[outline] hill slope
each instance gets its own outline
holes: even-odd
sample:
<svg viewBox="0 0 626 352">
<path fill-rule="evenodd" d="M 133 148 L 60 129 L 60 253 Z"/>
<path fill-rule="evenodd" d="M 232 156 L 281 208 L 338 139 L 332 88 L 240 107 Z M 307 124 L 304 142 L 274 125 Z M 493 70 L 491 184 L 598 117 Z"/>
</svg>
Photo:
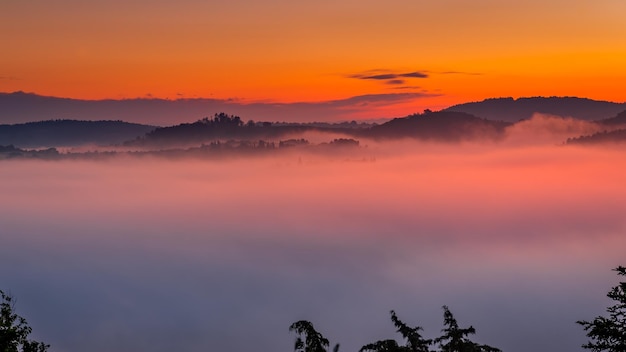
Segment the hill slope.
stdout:
<svg viewBox="0 0 626 352">
<path fill-rule="evenodd" d="M 480 118 L 473 115 L 461 112 L 441 111 L 413 115 L 403 118 L 397 118 L 378 126 L 374 126 L 369 130 L 363 132 L 367 137 L 388 139 L 397 138 L 414 138 L 427 140 L 448 141 L 452 142 L 457 141 L 481 139 L 493 140 L 498 139 L 503 136 L 504 128 L 511 124 L 500 121 L 493 121 Z"/>
<path fill-rule="evenodd" d="M 74 146 L 88 144 L 110 145 L 133 139 L 154 130 L 154 126 L 136 124 L 119 121 L 88 121 L 66 120 L 50 120 L 45 121 L 8 125 L 0 125 L 0 145 L 12 145 L 24 148 L 32 148 L 56 146 Z"/>
<path fill-rule="evenodd" d="M 149 124 L 153 124 L 165 126 L 174 124 L 178 121 L 187 121 L 205 116 L 207 112 L 218 111 L 224 106 L 216 100 L 208 99 L 183 99 L 179 100 L 149 99 L 140 98 L 115 100 L 111 99 L 103 100 L 86 100 L 41 96 L 36 94 L 21 92 L 0 93 L 0 124 L 13 124 L 38 121 L 63 119 L 68 120 L 88 120 L 92 121 L 111 120 L 120 120 L 137 123 L 143 123 L 150 120 Z"/>
<path fill-rule="evenodd" d="M 571 117 L 584 120 L 596 120 L 605 119 L 614 116 L 620 112 L 626 110 L 626 103 L 617 103 L 605 101 L 598 101 L 584 98 L 568 97 L 533 97 L 516 99 L 510 98 L 498 98 L 488 99 L 478 102 L 467 103 L 451 106 L 443 111 L 449 111 L 464 112 L 492 120 L 499 120 L 513 122 L 531 118 L 534 113 L 541 113 L 567 117 Z"/>
</svg>

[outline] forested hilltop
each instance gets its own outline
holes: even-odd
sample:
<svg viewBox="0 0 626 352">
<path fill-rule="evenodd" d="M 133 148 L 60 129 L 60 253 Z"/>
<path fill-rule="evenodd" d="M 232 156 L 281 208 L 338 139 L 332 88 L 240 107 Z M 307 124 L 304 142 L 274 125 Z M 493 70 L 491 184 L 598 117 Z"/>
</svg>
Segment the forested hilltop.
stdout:
<svg viewBox="0 0 626 352">
<path fill-rule="evenodd" d="M 22 150 L 85 146 L 93 146 L 100 152 L 104 146 L 114 153 L 131 150 L 138 152 L 161 152 L 165 150 L 188 150 L 206 149 L 209 145 L 213 150 L 254 149 L 273 150 L 272 146 L 293 145 L 289 140 L 307 139 L 307 135 L 314 133 L 324 137 L 327 143 L 335 140 L 350 139 L 357 141 L 363 139 L 384 141 L 406 139 L 447 143 L 470 142 L 496 142 L 503 141 L 520 130 L 525 130 L 523 137 L 531 142 L 536 136 L 559 132 L 557 143 L 582 144 L 620 143 L 626 140 L 626 109 L 604 116 L 610 112 L 623 108 L 623 104 L 595 101 L 577 98 L 528 98 L 515 100 L 503 98 L 459 105 L 440 111 L 426 111 L 399 118 L 395 118 L 380 124 L 353 121 L 333 123 L 316 122 L 296 123 L 245 120 L 238 116 L 221 112 L 190 123 L 183 123 L 164 127 L 138 124 L 115 120 L 90 121 L 61 119 L 0 126 L 0 146 L 4 146 L 5 154 L 12 148 Z M 12 151 L 12 156 L 36 154 Z M 524 114 L 524 119 L 512 123 L 512 115 L 516 118 Z M 578 107 L 582 108 L 576 115 L 568 115 Z M 593 115 L 598 118 L 590 120 Z M 547 111 L 547 115 L 540 112 Z"/>
<path fill-rule="evenodd" d="M 453 111 L 469 113 L 488 119 L 515 122 L 522 120 L 531 118 L 535 113 L 547 114 L 566 117 L 570 117 L 583 120 L 594 121 L 609 118 L 625 110 L 626 110 L 626 103 L 619 103 L 574 97 L 524 97 L 516 99 L 509 97 L 504 98 L 492 98 L 477 102 L 472 102 L 455 105 L 444 109 L 446 111 Z"/>
</svg>

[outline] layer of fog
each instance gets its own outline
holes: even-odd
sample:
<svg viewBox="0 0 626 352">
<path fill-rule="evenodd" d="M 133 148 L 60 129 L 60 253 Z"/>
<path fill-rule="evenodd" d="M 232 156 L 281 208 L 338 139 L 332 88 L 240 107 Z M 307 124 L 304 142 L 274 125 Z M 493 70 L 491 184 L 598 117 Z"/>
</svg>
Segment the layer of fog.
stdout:
<svg viewBox="0 0 626 352">
<path fill-rule="evenodd" d="M 604 125 L 578 119 L 537 113 L 532 118 L 518 122 L 506 128 L 502 137 L 496 143 L 488 142 L 488 146 L 501 147 L 537 145 L 561 145 L 569 138 L 574 138 L 604 131 L 608 131 L 625 127 L 621 125 Z M 123 153 L 144 152 L 168 150 L 184 150 L 190 148 L 196 148 L 218 140 L 223 144 L 234 139 L 224 138 L 221 139 L 208 139 L 202 142 L 181 140 L 174 142 L 162 143 L 100 145 L 94 144 L 88 144 L 68 147 L 54 146 L 60 153 L 78 153 L 111 152 Z M 335 139 L 346 138 L 359 140 L 363 146 L 378 143 L 356 134 L 345 133 L 340 130 L 332 131 L 309 130 L 309 131 L 292 133 L 272 138 L 260 138 L 267 142 L 273 143 L 277 146 L 279 142 L 291 139 L 306 139 L 312 146 L 331 142 Z M 471 140 L 475 144 L 480 144 L 481 140 Z M 250 140 L 252 144 L 259 142 L 259 140 Z M 476 133 L 468 133 L 468 135 L 479 135 Z M 391 139 L 386 139 L 387 143 Z"/>
<path fill-rule="evenodd" d="M 507 128 L 504 141 L 508 145 L 525 145 L 532 144 L 536 145 L 549 144 L 561 144 L 569 138 L 574 138 L 586 135 L 590 135 L 610 128 L 593 122 L 567 117 L 563 117 L 536 113 L 531 119 L 520 121 L 513 125 Z M 614 128 L 620 126 L 610 126 Z"/>
<path fill-rule="evenodd" d="M 573 350 L 585 341 L 584 332 L 573 322 L 600 314 L 608 303 L 604 294 L 617 279 L 610 269 L 624 262 L 626 197 L 623 150 L 536 145 L 499 147 L 468 144 L 443 145 L 412 142 L 382 143 L 368 142 L 358 158 L 332 157 L 297 152 L 257 158 L 214 161 L 122 157 L 104 162 L 80 161 L 3 161 L 0 165 L 0 192 L 3 202 L 0 218 L 0 287 L 17 297 L 17 311 L 28 318 L 37 337 L 53 345 L 55 351 L 228 350 L 291 351 L 294 337 L 286 331 L 291 322 L 308 318 L 334 342 L 341 342 L 343 351 L 356 351 L 360 346 L 378 339 L 397 337 L 387 315 L 392 308 L 408 323 L 424 326 L 427 338 L 437 336 L 442 326 L 441 305 L 448 304 L 462 325 L 473 325 L 478 331 L 477 340 L 511 352 Z"/>
</svg>

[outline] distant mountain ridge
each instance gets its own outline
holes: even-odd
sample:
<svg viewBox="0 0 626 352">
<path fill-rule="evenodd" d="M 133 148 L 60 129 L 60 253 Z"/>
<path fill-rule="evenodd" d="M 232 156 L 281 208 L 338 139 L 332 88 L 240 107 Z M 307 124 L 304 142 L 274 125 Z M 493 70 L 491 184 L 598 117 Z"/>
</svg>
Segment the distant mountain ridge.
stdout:
<svg viewBox="0 0 626 352">
<path fill-rule="evenodd" d="M 119 120 L 142 124 L 149 120 L 151 125 L 170 126 L 197 120 L 217 112 L 223 111 L 250 119 L 275 122 L 281 120 L 280 116 L 286 116 L 285 110 L 293 122 L 333 121 L 324 119 L 324 110 L 318 110 L 302 115 L 302 108 L 307 108 L 307 103 L 281 104 L 243 104 L 220 99 L 200 98 L 170 100 L 151 98 L 88 100 L 42 96 L 32 93 L 18 92 L 0 93 L 0 124 L 10 124 L 59 119 L 99 121 L 97 120 Z M 443 110 L 446 111 L 464 112 L 478 117 L 496 121 L 514 122 L 530 118 L 536 112 L 587 120 L 598 120 L 612 117 L 626 109 L 626 103 L 619 103 L 571 97 L 532 97 L 530 98 L 492 98 L 481 101 L 454 105 Z M 307 117 L 307 121 L 296 121 L 303 116 Z M 281 110 L 283 115 L 276 115 Z"/>
<path fill-rule="evenodd" d="M 505 129 L 510 123 L 486 120 L 466 113 L 440 111 L 416 114 L 401 118 L 397 118 L 380 125 L 341 124 L 325 126 L 318 126 L 314 124 L 275 124 L 267 122 L 257 123 L 250 121 L 244 122 L 237 116 L 220 113 L 211 118 L 205 118 L 192 123 L 185 123 L 168 127 L 159 127 L 129 123 L 120 121 L 98 121 L 52 120 L 10 125 L 0 125 L 0 145 L 12 145 L 22 148 L 30 148 L 85 145 L 94 144 L 103 146 L 121 144 L 130 147 L 155 148 L 188 147 L 216 141 L 239 140 L 243 141 L 276 140 L 292 135 L 297 135 L 309 132 L 340 134 L 347 136 L 380 139 L 390 139 L 407 138 L 447 142 L 474 140 L 496 140 L 502 137 Z"/>
<path fill-rule="evenodd" d="M 243 121 L 239 116 L 222 113 L 190 123 L 183 123 L 162 127 L 125 122 L 119 120 L 57 119 L 9 125 L 0 125 L 0 145 L 13 145 L 19 148 L 34 148 L 94 144 L 104 146 L 115 144 L 123 144 L 127 146 L 148 148 L 184 146 L 191 147 L 214 141 L 238 140 L 243 141 L 273 141 L 313 131 L 324 133 L 338 133 L 349 137 L 383 139 L 407 138 L 447 142 L 478 140 L 499 140 L 506 137 L 509 127 L 518 126 L 520 120 L 529 121 L 535 112 L 580 119 L 593 120 L 593 125 L 585 130 L 587 134 L 626 128 L 626 105 L 580 98 L 535 97 L 518 99 L 506 98 L 489 99 L 479 102 L 458 105 L 436 112 L 428 111 L 390 120 L 379 125 L 374 124 L 342 123 L 333 124 L 304 122 L 300 123 L 282 123 Z M 140 107 L 149 105 L 158 108 L 163 102 L 185 104 L 186 100 L 172 101 L 139 99 L 126 101 L 80 101 L 69 99 L 43 97 L 27 93 L 18 92 L 8 94 L 0 93 L 0 116 L 19 108 L 26 110 L 52 108 L 56 103 L 63 108 L 68 104 L 95 104 L 90 109 L 104 104 L 110 108 L 118 104 L 137 104 L 137 110 L 146 113 Z M 569 139 L 579 137 L 580 133 L 565 136 Z M 534 128 L 552 128 L 536 123 Z M 478 111 L 476 113 L 460 111 L 454 109 Z M 201 116 L 207 116 L 208 111 L 204 110 Z M 613 138 L 622 138 L 618 133 Z M 8 106 L 16 109 L 3 109 Z M 11 103 L 3 105 L 8 99 Z"/>
<path fill-rule="evenodd" d="M 597 122 L 607 126 L 626 125 L 626 110 L 618 114 L 617 116 L 597 121 Z"/>
<path fill-rule="evenodd" d="M 67 120 L 47 120 L 49 121 L 31 122 L 23 124 L 0 125 L 0 145 L 14 145 L 24 148 L 32 148 L 66 146 L 75 146 L 89 144 L 109 145 L 137 138 L 155 129 L 155 126 L 136 124 L 120 121 L 89 121 Z"/>
<path fill-rule="evenodd" d="M 568 138 L 565 144 L 592 145 L 614 143 L 626 143 L 626 110 L 614 117 L 601 120 L 595 122 L 600 126 L 606 128 L 602 131 L 591 134 Z"/>
<path fill-rule="evenodd" d="M 145 152 L 181 148 L 202 154 L 206 151 L 226 148 L 230 151 L 259 151 L 264 145 L 273 145 L 282 139 L 302 136 L 306 133 L 327 133 L 334 138 L 339 134 L 348 137 L 384 140 L 412 139 L 437 142 L 488 141 L 503 141 L 510 137 L 514 130 L 524 131 L 531 142 L 548 133 L 559 134 L 567 144 L 593 144 L 626 141 L 626 111 L 611 118 L 588 122 L 556 117 L 537 117 L 515 123 L 487 120 L 467 113 L 446 111 L 432 112 L 428 111 L 392 120 L 380 125 L 339 124 L 318 126 L 314 124 L 275 124 L 267 122 L 244 122 L 237 116 L 222 113 L 190 123 L 167 127 L 133 124 L 120 121 L 95 121 L 53 120 L 11 125 L 0 125 L 0 146 L 5 146 L 4 155 L 24 155 L 49 158 L 53 156 L 50 151 L 43 154 L 36 151 L 42 148 L 89 145 L 108 147 L 113 146 L 138 147 Z M 528 134 L 530 125 L 535 127 L 534 134 Z M 29 151 L 22 148 L 38 148 Z"/>
<path fill-rule="evenodd" d="M 599 144 L 618 143 L 626 143 L 626 129 L 618 129 L 618 130 L 598 132 L 591 135 L 582 136 L 574 138 L 569 138 L 566 142 L 566 144 L 589 145 Z"/>
<path fill-rule="evenodd" d="M 477 102 L 473 102 L 455 105 L 443 110 L 469 113 L 477 116 L 491 120 L 498 120 L 512 122 L 531 118 L 534 113 L 540 113 L 568 117 L 572 117 L 578 119 L 591 121 L 605 119 L 612 117 L 625 110 L 626 110 L 626 103 L 619 103 L 604 101 L 599 101 L 585 98 L 569 97 L 532 97 L 514 99 L 509 97 L 505 98 L 492 98 Z"/>
<path fill-rule="evenodd" d="M 129 122 L 162 126 L 171 126 L 198 120 L 217 112 L 226 112 L 258 121 L 309 122 L 320 122 L 333 123 L 338 122 L 344 107 L 350 107 L 357 103 L 364 104 L 375 103 L 380 99 L 406 99 L 407 93 L 395 93 L 388 97 L 384 94 L 359 96 L 343 99 L 318 102 L 299 102 L 243 101 L 236 99 L 190 98 L 167 99 L 150 97 L 144 98 L 89 100 L 44 96 L 19 91 L 10 93 L 0 93 L 0 124 L 12 124 L 48 120 L 64 119 L 97 121 L 102 120 L 121 120 Z M 379 122 L 388 120 L 379 116 L 371 118 L 370 122 Z"/>
<path fill-rule="evenodd" d="M 0 93 L 0 124 L 13 124 L 49 120 L 88 120 L 92 121 L 115 120 L 120 120 L 137 123 L 144 123 L 144 121 L 170 121 L 160 125 L 170 125 L 190 120 L 181 115 L 186 114 L 196 119 L 205 116 L 207 109 L 212 109 L 212 99 L 200 99 L 178 100 L 173 101 L 161 99 L 126 99 L 86 100 L 43 96 L 31 93 L 20 92 Z M 180 121 L 176 122 L 176 117 L 182 117 Z"/>
</svg>

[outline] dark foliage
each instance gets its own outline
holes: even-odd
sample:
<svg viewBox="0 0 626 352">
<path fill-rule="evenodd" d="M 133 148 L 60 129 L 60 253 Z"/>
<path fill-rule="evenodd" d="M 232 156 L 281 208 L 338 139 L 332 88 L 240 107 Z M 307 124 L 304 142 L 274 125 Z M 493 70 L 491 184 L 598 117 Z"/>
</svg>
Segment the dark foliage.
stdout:
<svg viewBox="0 0 626 352">
<path fill-rule="evenodd" d="M 39 150 L 29 150 L 25 149 L 17 148 L 13 145 L 8 145 L 6 146 L 0 145 L 0 160 L 7 159 L 20 158 L 43 159 L 50 160 L 55 159 L 59 159 L 61 155 L 56 148 L 50 148 Z"/>
<path fill-rule="evenodd" d="M 305 146 L 309 145 L 309 141 L 305 139 L 287 139 L 289 140 L 284 140 L 279 142 L 279 147 L 282 148 L 294 147 L 301 146 Z"/>
<path fill-rule="evenodd" d="M 295 352 L 327 352 L 327 348 L 329 347 L 329 340 L 325 338 L 322 334 L 315 330 L 312 323 L 302 320 L 294 323 L 289 327 L 289 331 L 295 332 L 298 335 L 295 342 L 294 349 Z M 339 343 L 333 348 L 333 352 L 337 352 L 339 348 Z"/>
<path fill-rule="evenodd" d="M 380 340 L 374 343 L 368 344 L 362 347 L 359 351 L 362 352 L 369 352 L 367 351 L 376 352 L 401 352 L 408 351 L 407 347 L 398 345 L 397 341 L 390 339 L 385 340 Z"/>
<path fill-rule="evenodd" d="M 307 130 L 318 130 L 314 127 L 308 127 L 304 125 L 281 125 L 268 122 L 256 123 L 252 121 L 244 123 L 239 116 L 231 115 L 223 113 L 217 113 L 211 118 L 204 118 L 193 123 L 185 123 L 173 126 L 158 128 L 151 132 L 145 135 L 145 137 L 137 141 L 130 141 L 125 144 L 130 145 L 168 145 L 195 144 L 211 141 L 229 139 L 252 140 L 275 138 L 279 138 L 288 134 L 303 132 Z"/>
<path fill-rule="evenodd" d="M 354 139 L 348 138 L 340 138 L 336 139 L 333 139 L 330 143 L 331 145 L 345 147 L 358 147 L 360 143 L 359 141 Z"/>
<path fill-rule="evenodd" d="M 360 352 L 370 351 L 373 352 L 429 352 L 429 347 L 432 343 L 432 340 L 424 339 L 419 332 L 419 331 L 423 330 L 422 327 L 411 327 L 399 319 L 393 309 L 390 313 L 392 322 L 397 329 L 397 333 L 398 331 L 406 341 L 406 345 L 400 345 L 394 340 L 389 339 L 385 340 L 381 340 L 374 343 L 363 346 L 360 350 Z"/>
<path fill-rule="evenodd" d="M 596 121 L 597 124 L 606 130 L 589 135 L 582 136 L 567 139 L 566 144 L 595 144 L 618 143 L 626 142 L 626 111 L 622 111 L 614 117 Z"/>
<path fill-rule="evenodd" d="M 475 329 L 471 326 L 467 328 L 460 328 L 455 318 L 449 310 L 447 306 L 444 306 L 444 324 L 443 335 L 432 340 L 423 338 L 420 332 L 422 328 L 418 326 L 414 327 L 409 326 L 399 319 L 394 311 L 391 311 L 391 319 L 395 326 L 406 342 L 404 345 L 399 344 L 394 340 L 388 339 L 365 345 L 360 350 L 360 352 L 430 352 L 430 346 L 434 345 L 438 345 L 440 352 L 500 352 L 499 349 L 486 345 L 482 345 L 469 340 L 468 335 L 475 334 Z"/>
<path fill-rule="evenodd" d="M 616 302 L 613 306 L 607 308 L 608 317 L 602 316 L 598 316 L 592 321 L 578 321 L 577 323 L 582 325 L 587 334 L 590 339 L 589 343 L 584 344 L 583 347 L 592 351 L 597 352 L 607 351 L 608 352 L 626 352 L 626 282 L 621 282 L 615 286 L 608 292 L 607 296 L 612 300 Z M 614 269 L 620 276 L 626 276 L 626 267 L 620 266 Z"/>
<path fill-rule="evenodd" d="M 626 111 L 622 111 L 614 117 L 597 121 L 597 123 L 608 126 L 613 126 L 626 125 Z"/>
<path fill-rule="evenodd" d="M 29 326 L 24 318 L 14 313 L 14 307 L 12 301 L 12 297 L 0 290 L 0 352 L 45 352 L 50 347 L 46 343 L 34 341 L 28 338 L 33 329 Z"/>
<path fill-rule="evenodd" d="M 243 123 L 239 117 L 223 113 L 215 114 L 213 118 L 206 118 L 193 123 L 155 129 L 139 141 L 128 143 L 133 144 L 152 145 L 191 144 L 221 139 L 236 139 L 247 140 L 279 138 L 291 134 L 309 131 L 330 132 L 340 131 L 349 136 L 375 138 L 379 139 L 410 138 L 451 142 L 478 139 L 498 139 L 503 136 L 504 130 L 509 124 L 504 122 L 485 120 L 469 114 L 456 112 L 432 112 L 428 111 L 423 114 L 416 114 L 401 118 L 397 118 L 380 125 L 366 125 L 360 126 L 356 123 L 333 124 L 257 123 L 251 122 Z M 341 138 L 333 141 L 337 145 L 345 145 L 354 144 L 351 138 Z M 283 146 L 292 146 L 289 142 Z"/>
<path fill-rule="evenodd" d="M 590 135 L 573 138 L 567 138 L 566 144 L 593 145 L 594 144 L 621 143 L 626 142 L 626 129 L 620 129 L 612 131 L 604 131 L 600 132 Z"/>
<path fill-rule="evenodd" d="M 444 312 L 444 324 L 443 335 L 433 340 L 433 342 L 439 345 L 441 352 L 500 352 L 499 349 L 486 345 L 482 345 L 469 340 L 468 335 L 472 335 L 476 333 L 475 329 L 471 326 L 467 328 L 460 328 L 456 320 L 453 315 L 449 310 L 447 306 L 443 306 Z"/>
</svg>

